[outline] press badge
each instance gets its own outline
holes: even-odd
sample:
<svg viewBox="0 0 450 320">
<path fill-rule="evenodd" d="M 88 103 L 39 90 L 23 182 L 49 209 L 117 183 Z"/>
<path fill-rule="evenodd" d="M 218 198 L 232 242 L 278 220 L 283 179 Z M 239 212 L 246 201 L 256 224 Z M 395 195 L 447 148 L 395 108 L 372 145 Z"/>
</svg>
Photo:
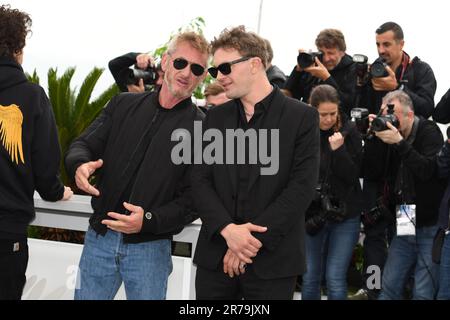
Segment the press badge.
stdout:
<svg viewBox="0 0 450 320">
<path fill-rule="evenodd" d="M 416 221 L 416 204 L 404 204 L 400 205 L 397 205 L 396 210 L 397 235 L 398 236 L 412 236 L 416 234 L 416 227 L 415 229 Z"/>
</svg>

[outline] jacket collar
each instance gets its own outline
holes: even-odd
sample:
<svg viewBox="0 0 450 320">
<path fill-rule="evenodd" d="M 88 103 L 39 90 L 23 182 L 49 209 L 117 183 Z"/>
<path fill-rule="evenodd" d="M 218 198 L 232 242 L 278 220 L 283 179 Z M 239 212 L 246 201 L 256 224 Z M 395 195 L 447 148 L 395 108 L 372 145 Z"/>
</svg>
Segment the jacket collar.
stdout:
<svg viewBox="0 0 450 320">
<path fill-rule="evenodd" d="M 16 62 L 13 59 L 5 57 L 0 57 L 0 91 L 17 85 L 23 83 L 27 81 L 27 79 L 24 74 L 22 67 Z"/>
</svg>

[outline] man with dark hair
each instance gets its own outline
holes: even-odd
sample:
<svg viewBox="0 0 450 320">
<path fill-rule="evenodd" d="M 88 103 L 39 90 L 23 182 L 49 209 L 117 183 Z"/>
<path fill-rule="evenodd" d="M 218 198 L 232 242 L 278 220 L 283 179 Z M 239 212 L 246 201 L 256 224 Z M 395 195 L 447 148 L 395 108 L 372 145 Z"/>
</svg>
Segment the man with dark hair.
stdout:
<svg viewBox="0 0 450 320">
<path fill-rule="evenodd" d="M 276 65 L 272 65 L 273 56 L 274 56 L 273 50 L 270 41 L 266 39 L 264 39 L 266 46 L 268 54 L 268 60 L 266 72 L 270 83 L 275 85 L 279 87 L 280 89 L 284 88 L 285 83 L 287 79 L 285 74 Z"/>
<path fill-rule="evenodd" d="M 26 280 L 25 274 L 28 261 L 27 228 L 35 216 L 33 197 L 35 189 L 46 201 L 68 200 L 72 194 L 70 188 L 64 186 L 59 178 L 60 151 L 55 121 L 51 105 L 44 91 L 40 86 L 28 82 L 21 66 L 23 59 L 23 51 L 32 22 L 29 15 L 3 4 L 0 8 L 0 177 L 0 300 L 11 299 L 20 300 Z"/>
<path fill-rule="evenodd" d="M 370 113 L 377 114 L 381 105 L 383 96 L 390 91 L 401 89 L 405 91 L 411 98 L 414 104 L 415 110 L 415 114 L 427 118 L 431 117 L 434 107 L 434 97 L 437 85 L 434 74 L 430 66 L 417 57 L 411 58 L 407 53 L 403 51 L 404 43 L 404 36 L 402 28 L 396 22 L 386 22 L 376 29 L 376 44 L 379 57 L 376 61 L 385 64 L 386 76 L 378 77 L 372 77 L 367 86 L 365 96 L 361 100 L 360 106 L 368 108 Z"/>
<path fill-rule="evenodd" d="M 350 111 L 353 107 L 356 84 L 356 78 L 355 67 L 352 57 L 346 54 L 346 45 L 344 36 L 340 30 L 334 29 L 324 29 L 318 35 L 315 42 L 317 48 L 321 54 L 320 58 L 315 56 L 315 62 L 310 66 L 302 69 L 298 63 L 294 68 L 285 86 L 284 92 L 290 96 L 305 102 L 308 102 L 311 91 L 314 87 L 320 84 L 329 84 L 338 90 L 341 101 L 341 109 L 345 114 L 350 115 Z M 301 48 L 299 52 L 305 52 Z"/>
<path fill-rule="evenodd" d="M 407 93 L 411 99 L 414 106 L 414 115 L 427 118 L 432 114 L 434 106 L 434 96 L 436 88 L 436 81 L 432 70 L 429 65 L 418 58 L 410 59 L 409 55 L 403 51 L 404 39 L 402 28 L 396 22 L 386 22 L 376 29 L 376 42 L 379 58 L 375 61 L 385 65 L 386 76 L 372 77 L 362 89 L 362 93 L 360 107 L 369 108 L 369 113 L 376 114 L 380 111 L 383 97 L 391 91 L 399 89 Z M 381 223 L 370 229 L 365 228 L 363 278 L 363 289 L 353 298 L 368 297 L 375 300 L 379 292 L 377 289 L 367 290 L 367 280 L 371 274 L 366 271 L 372 266 L 377 266 L 382 270 L 387 257 L 387 244 L 390 240 L 395 224 L 391 223 Z M 363 190 L 365 206 L 364 211 L 368 212 L 376 207 L 376 200 L 384 196 L 385 191 L 383 187 L 372 181 L 374 169 L 364 163 L 371 160 L 366 153 L 363 160 L 363 171 L 364 185 Z"/>
<path fill-rule="evenodd" d="M 196 284 L 197 299 L 292 299 L 297 276 L 305 271 L 304 225 L 306 211 L 313 197 L 318 176 L 319 154 L 319 135 L 318 114 L 316 110 L 296 100 L 284 96 L 277 87 L 270 84 L 266 76 L 267 52 L 264 40 L 252 32 L 247 32 L 242 25 L 230 30 L 226 29 L 212 42 L 213 64 L 209 71 L 225 89 L 227 97 L 233 100 L 209 111 L 204 123 L 205 130 L 219 132 L 222 137 L 232 136 L 225 141 L 226 145 L 220 152 L 227 160 L 194 166 L 192 177 L 193 196 L 202 224 L 194 258 L 197 265 Z M 276 167 L 267 168 L 267 161 L 262 161 L 263 150 L 269 150 Z M 234 147 L 235 137 L 239 140 L 236 155 Z M 260 159 L 254 159 L 259 153 Z"/>
<path fill-rule="evenodd" d="M 123 93 L 113 98 L 94 122 L 71 146 L 66 156 L 66 168 L 70 176 L 75 178 L 78 187 L 93 196 L 92 203 L 94 213 L 90 219 L 90 226 L 87 232 L 79 269 L 80 284 L 75 291 L 75 299 L 113 299 L 123 281 L 127 299 L 165 299 L 168 279 L 172 269 L 171 250 L 171 238 L 195 218 L 191 203 L 189 173 L 189 164 L 175 164 L 172 157 L 172 147 L 176 144 L 172 139 L 174 130 L 179 129 L 192 134 L 195 120 L 201 120 L 203 115 L 191 102 L 192 91 L 206 78 L 206 67 L 209 54 L 209 45 L 203 36 L 193 32 L 182 32 L 172 39 L 161 63 L 165 75 L 160 91 L 141 93 Z M 90 176 L 101 167 L 96 186 L 90 184 Z"/>
</svg>

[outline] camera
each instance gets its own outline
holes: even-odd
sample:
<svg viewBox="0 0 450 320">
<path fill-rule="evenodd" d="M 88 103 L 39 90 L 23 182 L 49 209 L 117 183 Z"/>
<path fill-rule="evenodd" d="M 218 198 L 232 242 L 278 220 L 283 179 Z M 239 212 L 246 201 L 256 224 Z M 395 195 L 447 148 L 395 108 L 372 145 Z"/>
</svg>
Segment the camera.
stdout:
<svg viewBox="0 0 450 320">
<path fill-rule="evenodd" d="M 386 69 L 387 64 L 386 63 L 384 59 L 380 57 L 373 62 L 370 67 L 370 73 L 372 77 L 376 78 L 385 77 L 389 75 Z"/>
<path fill-rule="evenodd" d="M 388 109 L 386 115 L 377 116 L 372 122 L 371 126 L 371 130 L 375 132 L 383 131 L 389 129 L 387 125 L 387 123 L 391 123 L 394 127 L 398 128 L 399 127 L 399 123 L 398 119 L 394 114 L 394 104 L 387 104 Z"/>
<path fill-rule="evenodd" d="M 337 223 L 342 222 L 346 216 L 346 207 L 344 201 L 341 200 L 329 193 L 329 186 L 325 186 L 319 185 L 316 189 L 316 195 L 307 212 L 307 218 L 305 224 L 307 233 L 312 236 L 316 235 L 324 226 L 327 221 Z"/>
<path fill-rule="evenodd" d="M 368 66 L 367 62 L 368 60 L 367 56 L 360 54 L 357 54 L 353 55 L 353 61 L 355 64 L 355 70 L 357 78 L 357 86 L 361 87 L 362 86 L 367 82 L 368 78 Z"/>
<path fill-rule="evenodd" d="M 363 136 L 367 134 L 369 126 L 369 119 L 368 117 L 369 113 L 368 109 L 364 108 L 352 108 L 350 112 L 350 116 L 352 120 L 355 124 L 358 130 Z"/>
<path fill-rule="evenodd" d="M 321 62 L 323 57 L 323 56 L 322 52 L 308 52 L 310 53 L 304 52 L 300 52 L 297 58 L 297 62 L 301 69 L 303 69 L 307 68 L 311 66 L 315 63 L 315 58 L 317 57 Z"/>
<path fill-rule="evenodd" d="M 157 81 L 159 76 L 158 73 L 158 67 L 149 67 L 145 70 L 139 69 L 136 66 L 132 69 L 129 68 L 124 70 L 125 74 L 124 79 L 125 77 L 126 85 L 136 85 L 138 84 L 140 79 L 143 79 L 144 83 L 144 85 L 155 85 Z"/>
<path fill-rule="evenodd" d="M 363 211 L 361 215 L 361 220 L 366 230 L 371 228 L 373 227 L 382 221 L 388 221 L 392 220 L 393 217 L 389 210 L 382 202 L 381 198 L 376 201 L 376 206 L 367 211 Z"/>
</svg>

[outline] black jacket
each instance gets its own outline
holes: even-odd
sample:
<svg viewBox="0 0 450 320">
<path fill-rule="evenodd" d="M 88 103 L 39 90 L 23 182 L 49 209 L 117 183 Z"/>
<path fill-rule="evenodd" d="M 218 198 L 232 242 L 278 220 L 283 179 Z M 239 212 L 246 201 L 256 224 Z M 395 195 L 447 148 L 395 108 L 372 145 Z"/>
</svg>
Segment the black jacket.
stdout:
<svg viewBox="0 0 450 320">
<path fill-rule="evenodd" d="M 439 225 L 447 230 L 449 228 L 450 198 L 450 145 L 448 141 L 446 141 L 442 148 L 437 157 L 438 175 L 441 178 L 447 180 L 447 187 L 441 201 L 439 211 Z"/>
<path fill-rule="evenodd" d="M 427 119 L 432 115 L 434 107 L 434 97 L 437 85 L 434 74 L 430 66 L 416 57 L 408 63 L 402 79 L 400 79 L 403 67 L 402 64 L 395 70 L 397 80 L 399 85 L 404 84 L 404 91 L 409 95 L 413 102 L 415 114 L 423 117 Z M 362 96 L 360 102 L 360 106 L 368 109 L 370 113 L 377 114 L 380 109 L 382 102 L 382 98 L 389 92 L 385 91 L 375 91 L 372 87 L 371 81 L 368 81 L 367 85 L 363 90 Z M 403 59 L 410 59 L 405 52 Z"/>
<path fill-rule="evenodd" d="M 171 109 L 163 109 L 158 102 L 158 92 L 137 94 L 123 93 L 113 98 L 93 123 L 69 148 L 65 161 L 69 176 L 73 177 L 79 165 L 92 160 L 103 159 L 104 163 L 98 175 L 97 186 L 101 196 L 92 198 L 93 215 L 90 220 L 91 227 L 101 234 L 106 233 L 106 227 L 100 221 L 108 218 L 107 212 L 114 211 L 127 187 L 131 188 L 129 203 L 140 206 L 146 211 L 152 212 L 153 217 L 149 220 L 145 218 L 141 232 L 136 234 L 124 235 L 124 242 L 134 243 L 166 238 L 170 238 L 195 218 L 195 214 L 191 209 L 190 184 L 188 177 L 189 164 L 175 165 L 171 158 L 171 150 L 179 141 L 171 141 L 172 132 L 176 129 L 187 129 L 193 137 L 193 121 L 203 119 L 203 113 L 193 106 L 190 98 L 184 100 Z M 129 187 L 130 182 L 135 183 Z"/>
<path fill-rule="evenodd" d="M 235 215 L 238 165 L 230 164 L 194 165 L 192 183 L 195 204 L 203 223 L 200 233 L 194 258 L 194 262 L 200 266 L 212 270 L 221 270 L 223 258 L 227 250 L 227 245 L 220 233 L 224 226 L 234 222 L 238 224 L 250 222 L 257 225 L 267 226 L 268 230 L 264 233 L 257 233 L 253 235 L 262 242 L 263 246 L 253 260 L 254 271 L 260 278 L 269 279 L 299 275 L 305 271 L 305 245 L 304 241 L 305 231 L 305 212 L 312 200 L 318 175 L 319 159 L 319 137 L 318 114 L 316 110 L 296 100 L 284 96 L 276 87 L 272 102 L 261 120 L 261 129 L 279 129 L 279 169 L 276 175 L 260 175 L 259 166 L 252 167 L 248 181 L 248 202 L 252 212 L 241 212 L 238 221 Z M 225 136 L 226 129 L 236 129 L 239 110 L 238 101 L 233 100 L 210 110 L 204 122 L 204 130 L 211 128 L 217 129 Z"/>
<path fill-rule="evenodd" d="M 64 191 L 64 187 L 58 176 L 60 163 L 60 149 L 55 121 L 51 105 L 44 91 L 40 86 L 28 82 L 23 72 L 22 67 L 12 60 L 5 58 L 0 58 L 0 194 L 0 238 L 2 232 L 25 235 L 28 224 L 35 218 L 33 195 L 36 189 L 43 199 L 49 201 L 56 201 L 62 198 Z"/>
<path fill-rule="evenodd" d="M 409 202 L 416 203 L 417 227 L 431 226 L 437 223 L 439 204 L 445 188 L 445 182 L 437 176 L 436 156 L 443 144 L 443 139 L 441 131 L 435 123 L 420 117 L 416 136 L 412 145 L 403 139 L 398 145 L 389 145 L 376 138 L 366 141 L 364 159 L 364 181 L 377 182 L 380 190 L 389 190 L 388 195 L 390 209 L 394 214 L 395 205 L 403 203 L 401 198 L 395 194 L 399 186 L 399 173 L 401 160 L 405 169 L 403 175 L 404 184 L 402 190 L 405 197 L 412 198 Z M 388 184 L 386 189 L 384 185 L 385 180 Z"/>
<path fill-rule="evenodd" d="M 450 88 L 441 99 L 434 110 L 432 115 L 434 120 L 439 123 L 446 124 L 450 122 Z"/>
<path fill-rule="evenodd" d="M 332 86 L 338 90 L 341 101 L 340 105 L 342 110 L 346 115 L 350 115 L 350 111 L 353 107 L 356 85 L 356 72 L 352 57 L 346 54 L 335 68 L 329 72 L 331 76 L 324 81 L 318 78 L 314 77 L 309 73 L 304 71 L 300 72 L 294 67 L 284 88 L 291 92 L 293 97 L 309 104 L 309 99 L 312 89 L 316 86 L 322 84 L 327 84 Z"/>
<path fill-rule="evenodd" d="M 286 76 L 281 69 L 274 65 L 271 65 L 266 71 L 267 76 L 270 83 L 274 85 L 275 85 L 281 89 L 285 87 L 284 86 L 286 82 Z"/>
<path fill-rule="evenodd" d="M 328 139 L 335 131 L 321 131 L 321 160 L 319 181 L 322 182 L 326 181 L 330 186 L 330 192 L 339 199 L 343 200 L 346 204 L 346 218 L 352 218 L 360 215 L 362 208 L 362 192 L 359 180 L 359 176 L 362 157 L 362 139 L 360 134 L 353 123 L 347 122 L 340 131 L 346 135 L 344 145 L 332 152 Z"/>
</svg>

